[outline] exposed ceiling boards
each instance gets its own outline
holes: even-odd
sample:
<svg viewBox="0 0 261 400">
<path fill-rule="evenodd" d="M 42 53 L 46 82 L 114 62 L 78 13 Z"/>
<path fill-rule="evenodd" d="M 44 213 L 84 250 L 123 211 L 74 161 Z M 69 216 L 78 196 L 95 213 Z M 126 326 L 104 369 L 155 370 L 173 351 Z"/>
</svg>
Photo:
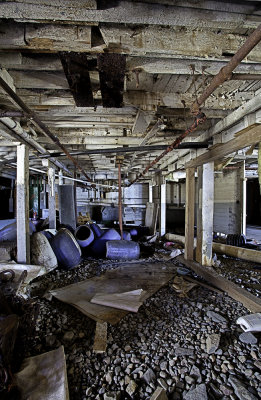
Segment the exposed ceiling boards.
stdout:
<svg viewBox="0 0 261 400">
<path fill-rule="evenodd" d="M 77 3 L 71 0 L 60 1 L 34 0 L 1 2 L 0 65 L 2 69 L 1 75 L 29 107 L 38 112 L 40 118 L 71 152 L 88 150 L 161 145 L 168 145 L 194 122 L 189 110 L 196 97 L 200 95 L 213 77 L 231 58 L 261 21 L 261 12 L 257 2 L 179 1 L 158 0 L 138 2 L 85 0 Z M 205 142 L 214 138 L 214 144 L 225 138 L 212 127 L 240 106 L 245 106 L 261 93 L 261 42 L 235 70 L 232 79 L 220 86 L 206 101 L 203 110 L 207 117 L 206 121 L 183 142 Z M 76 156 L 83 169 L 93 174 L 117 174 L 115 163 L 115 153 L 101 154 L 83 154 Z M 189 159 L 206 151 L 206 149 L 176 149 L 163 158 L 151 172 L 161 170 L 166 174 L 177 166 L 182 167 Z M 123 171 L 138 173 L 163 150 L 143 150 L 125 154 Z M 10 139 L 3 135 L 0 139 L 0 160 L 14 159 L 17 140 L 12 144 Z M 34 126 L 37 136 L 36 141 L 52 153 L 60 150 Z M 0 109 L 8 111 L 20 110 L 0 88 Z M 150 131 L 160 118 L 165 128 L 150 136 Z M 30 132 L 30 124 L 26 118 L 17 118 L 25 131 Z M 73 171 L 75 166 L 65 157 L 61 161 Z M 33 160 L 34 166 L 41 168 L 41 161 Z"/>
</svg>

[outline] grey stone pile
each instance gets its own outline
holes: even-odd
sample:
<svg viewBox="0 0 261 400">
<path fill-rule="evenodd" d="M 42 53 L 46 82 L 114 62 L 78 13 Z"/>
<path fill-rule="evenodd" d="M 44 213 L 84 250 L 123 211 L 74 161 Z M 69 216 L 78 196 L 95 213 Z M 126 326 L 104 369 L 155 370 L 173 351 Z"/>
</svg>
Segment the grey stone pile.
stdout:
<svg viewBox="0 0 261 400">
<path fill-rule="evenodd" d="M 170 283 L 146 301 L 137 314 L 129 313 L 117 326 L 108 326 L 108 341 L 106 353 L 97 355 L 92 351 L 95 323 L 74 308 L 55 299 L 49 301 L 39 295 L 48 289 L 62 286 L 91 277 L 107 268 L 114 268 L 117 264 L 89 260 L 74 271 L 55 271 L 39 280 L 39 286 L 31 289 L 35 302 L 34 306 L 36 318 L 28 329 L 30 318 L 25 319 L 20 334 L 20 349 L 24 358 L 57 348 L 62 344 L 65 349 L 70 396 L 70 400 L 85 400 L 150 399 L 157 388 L 164 389 L 168 399 L 177 400 L 231 399 L 235 400 L 256 399 L 261 397 L 261 363 L 260 336 L 255 334 L 251 336 L 244 334 L 236 322 L 237 318 L 248 313 L 244 307 L 225 294 L 221 295 L 201 287 L 196 287 L 189 293 L 187 298 L 179 298 Z M 34 313 L 30 307 L 30 316 Z"/>
</svg>

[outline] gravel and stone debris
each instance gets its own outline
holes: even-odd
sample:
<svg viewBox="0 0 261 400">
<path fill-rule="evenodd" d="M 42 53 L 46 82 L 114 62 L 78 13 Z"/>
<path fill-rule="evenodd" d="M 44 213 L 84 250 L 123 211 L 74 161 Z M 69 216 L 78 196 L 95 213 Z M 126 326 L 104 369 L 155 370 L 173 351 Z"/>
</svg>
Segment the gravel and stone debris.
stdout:
<svg viewBox="0 0 261 400">
<path fill-rule="evenodd" d="M 256 343 L 241 341 L 242 330 L 236 323 L 237 318 L 250 312 L 225 293 L 219 294 L 200 286 L 193 288 L 185 298 L 180 298 L 174 290 L 171 281 L 146 301 L 140 308 L 138 313 L 129 313 L 115 326 L 108 325 L 108 336 L 106 353 L 98 354 L 92 352 L 95 329 L 95 322 L 70 305 L 61 302 L 56 299 L 48 300 L 42 296 L 50 290 L 96 276 L 108 269 L 116 268 L 119 263 L 106 260 L 86 259 L 79 267 L 69 271 L 56 270 L 34 281 L 29 288 L 31 300 L 23 305 L 23 314 L 19 328 L 16 355 L 21 361 L 26 357 L 32 356 L 64 346 L 66 358 L 68 382 L 71 400 L 137 400 L 141 399 L 149 400 L 158 387 L 165 391 L 168 399 L 173 400 L 219 399 L 228 400 L 251 400 L 261 398 L 261 361 L 260 334 L 255 334 Z M 167 261 L 167 266 L 175 271 L 180 264 L 176 260 Z M 219 337 L 221 341 L 215 341 L 215 350 L 209 352 L 208 343 L 212 339 L 210 348 L 213 348 L 213 337 Z M 224 268 L 223 258 L 220 267 L 225 275 L 231 273 Z M 248 275 L 239 279 L 247 286 Z M 199 279 L 194 273 L 190 275 L 195 279 Z M 254 270 L 256 278 L 258 272 Z"/>
</svg>

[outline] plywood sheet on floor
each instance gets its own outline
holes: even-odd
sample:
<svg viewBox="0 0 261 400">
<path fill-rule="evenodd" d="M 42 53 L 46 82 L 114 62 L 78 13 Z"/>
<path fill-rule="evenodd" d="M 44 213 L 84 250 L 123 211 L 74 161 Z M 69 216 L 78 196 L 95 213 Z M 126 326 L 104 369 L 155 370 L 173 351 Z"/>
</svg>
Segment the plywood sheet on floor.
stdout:
<svg viewBox="0 0 261 400">
<path fill-rule="evenodd" d="M 159 263 L 135 263 L 125 264 L 113 270 L 106 271 L 102 276 L 90 279 L 55 290 L 49 292 L 59 300 L 72 305 L 89 317 L 97 321 L 102 321 L 114 324 L 118 323 L 128 312 L 114 308 L 96 304 L 90 302 L 96 293 L 106 293 L 108 294 L 132 291 L 138 289 L 143 289 L 143 294 L 141 298 L 143 302 L 168 282 L 174 275 L 177 270 L 161 262 Z"/>
</svg>

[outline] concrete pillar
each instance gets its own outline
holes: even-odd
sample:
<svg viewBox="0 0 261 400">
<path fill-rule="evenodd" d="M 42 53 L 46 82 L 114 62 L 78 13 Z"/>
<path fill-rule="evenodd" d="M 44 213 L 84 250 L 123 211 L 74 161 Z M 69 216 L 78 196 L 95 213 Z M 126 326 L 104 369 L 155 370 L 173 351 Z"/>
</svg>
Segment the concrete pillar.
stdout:
<svg viewBox="0 0 261 400">
<path fill-rule="evenodd" d="M 202 166 L 198 168 L 198 178 L 199 176 L 198 185 L 199 192 L 198 201 L 197 228 L 197 246 L 196 257 L 197 261 L 203 265 L 208 266 L 212 266 L 212 252 L 213 230 L 214 197 L 214 164 L 213 162 L 207 163 Z"/>
<path fill-rule="evenodd" d="M 153 201 L 153 187 L 151 182 L 149 182 L 149 203 L 152 203 Z"/>
<path fill-rule="evenodd" d="M 30 246 L 29 223 L 29 151 L 26 145 L 22 144 L 22 145 L 17 146 L 17 192 L 16 196 L 17 202 L 17 211 L 16 215 L 17 223 L 17 262 L 19 263 L 30 264 Z"/>
<path fill-rule="evenodd" d="M 48 167 L 48 190 L 49 190 L 48 194 L 48 198 L 49 218 L 49 228 L 52 229 L 56 229 L 56 210 L 55 191 L 55 168 L 51 167 Z"/>
<path fill-rule="evenodd" d="M 160 186 L 160 227 L 159 225 L 160 236 L 163 236 L 166 232 L 166 183 L 162 183 Z"/>
<path fill-rule="evenodd" d="M 68 184 L 64 185 L 59 185 L 58 187 L 59 209 L 59 219 L 60 223 L 64 224 L 69 225 L 74 229 L 76 229 L 76 218 L 75 211 L 74 190 L 74 185 Z"/>
</svg>

